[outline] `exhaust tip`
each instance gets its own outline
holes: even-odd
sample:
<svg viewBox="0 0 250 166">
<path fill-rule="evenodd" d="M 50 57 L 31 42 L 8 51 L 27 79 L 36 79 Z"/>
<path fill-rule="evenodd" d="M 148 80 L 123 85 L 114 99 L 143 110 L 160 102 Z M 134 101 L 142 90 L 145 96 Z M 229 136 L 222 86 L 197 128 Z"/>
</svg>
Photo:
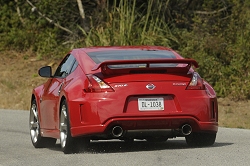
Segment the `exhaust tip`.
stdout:
<svg viewBox="0 0 250 166">
<path fill-rule="evenodd" d="M 123 130 L 121 126 L 114 126 L 111 131 L 111 134 L 115 137 L 117 138 L 122 136 L 123 132 Z"/>
<path fill-rule="evenodd" d="M 191 125 L 188 124 L 184 124 L 181 128 L 181 133 L 186 136 L 191 134 L 192 133 L 192 129 Z"/>
</svg>

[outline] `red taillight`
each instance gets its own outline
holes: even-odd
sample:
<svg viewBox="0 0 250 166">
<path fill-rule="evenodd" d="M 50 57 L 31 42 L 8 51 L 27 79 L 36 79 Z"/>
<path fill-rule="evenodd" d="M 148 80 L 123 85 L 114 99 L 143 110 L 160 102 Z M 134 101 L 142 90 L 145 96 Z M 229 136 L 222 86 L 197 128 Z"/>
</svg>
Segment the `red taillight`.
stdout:
<svg viewBox="0 0 250 166">
<path fill-rule="evenodd" d="M 203 81 L 203 80 L 199 75 L 199 74 L 195 72 L 193 75 L 193 76 L 189 84 L 186 89 L 191 90 L 204 90 L 205 88 Z"/>
<path fill-rule="evenodd" d="M 89 84 L 87 88 L 86 87 L 85 92 L 112 92 L 114 91 L 109 85 L 99 78 L 97 76 L 93 75 L 87 75 L 88 81 L 89 79 Z"/>
</svg>

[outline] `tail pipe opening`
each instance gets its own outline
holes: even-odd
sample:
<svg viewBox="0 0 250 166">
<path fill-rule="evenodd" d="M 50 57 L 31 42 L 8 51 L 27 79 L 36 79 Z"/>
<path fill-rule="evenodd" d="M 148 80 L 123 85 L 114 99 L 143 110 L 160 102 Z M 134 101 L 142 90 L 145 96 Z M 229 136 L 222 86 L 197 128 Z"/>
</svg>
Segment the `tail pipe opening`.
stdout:
<svg viewBox="0 0 250 166">
<path fill-rule="evenodd" d="M 181 133 L 186 136 L 191 134 L 192 133 L 192 129 L 191 125 L 187 124 L 185 124 L 181 126 Z"/>
<path fill-rule="evenodd" d="M 124 131 L 123 130 L 121 126 L 114 126 L 111 130 L 111 132 L 112 136 L 116 138 L 121 137 Z"/>
</svg>

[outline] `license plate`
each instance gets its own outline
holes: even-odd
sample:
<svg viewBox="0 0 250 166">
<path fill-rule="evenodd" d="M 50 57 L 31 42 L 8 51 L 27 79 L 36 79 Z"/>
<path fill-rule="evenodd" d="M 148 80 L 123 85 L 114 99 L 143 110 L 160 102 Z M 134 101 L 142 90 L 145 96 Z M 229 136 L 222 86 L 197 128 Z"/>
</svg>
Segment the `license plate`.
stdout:
<svg viewBox="0 0 250 166">
<path fill-rule="evenodd" d="M 162 98 L 138 98 L 138 107 L 140 111 L 144 111 L 159 110 L 164 110 L 164 99 Z"/>
</svg>

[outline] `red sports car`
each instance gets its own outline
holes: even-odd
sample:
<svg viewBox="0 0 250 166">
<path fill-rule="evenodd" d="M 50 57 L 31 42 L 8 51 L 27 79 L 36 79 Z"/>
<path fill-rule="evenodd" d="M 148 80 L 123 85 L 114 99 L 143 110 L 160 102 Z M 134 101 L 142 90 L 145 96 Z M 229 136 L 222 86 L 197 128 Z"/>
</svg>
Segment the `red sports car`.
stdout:
<svg viewBox="0 0 250 166">
<path fill-rule="evenodd" d="M 152 142 L 165 142 L 168 138 L 185 137 L 187 144 L 191 146 L 206 146 L 213 145 L 215 141 L 218 128 L 218 108 L 216 94 L 214 90 L 209 83 L 202 79 L 194 69 L 198 67 L 198 63 L 192 59 L 186 59 L 181 56 L 171 49 L 165 47 L 151 46 L 121 46 L 119 47 L 95 47 L 74 49 L 68 53 L 57 68 L 54 75 L 50 66 L 42 67 L 39 71 L 39 76 L 49 78 L 44 84 L 34 89 L 32 94 L 29 124 L 30 130 L 31 140 L 35 148 L 55 145 L 57 139 L 60 140 L 61 148 L 64 153 L 72 153 L 85 146 L 92 140 L 111 139 L 119 139 L 127 142 L 131 142 L 135 139 L 140 139 Z"/>
</svg>

